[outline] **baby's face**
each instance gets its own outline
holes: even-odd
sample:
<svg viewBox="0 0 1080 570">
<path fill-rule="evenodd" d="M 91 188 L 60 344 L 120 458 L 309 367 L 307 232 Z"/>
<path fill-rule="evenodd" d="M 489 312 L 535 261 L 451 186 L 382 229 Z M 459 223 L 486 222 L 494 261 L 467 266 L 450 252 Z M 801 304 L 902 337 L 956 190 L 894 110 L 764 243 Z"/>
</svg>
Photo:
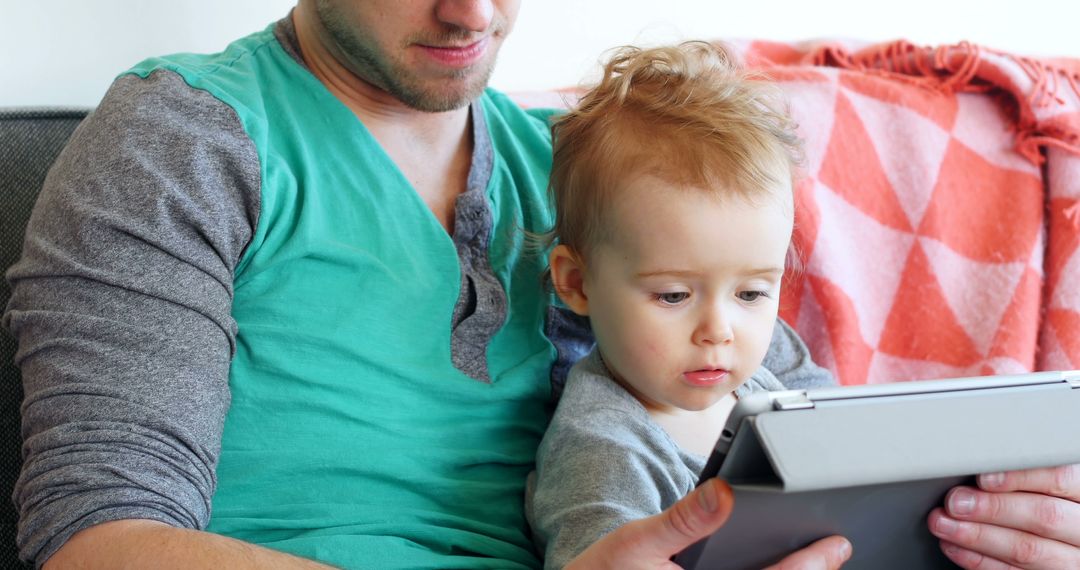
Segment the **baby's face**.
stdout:
<svg viewBox="0 0 1080 570">
<path fill-rule="evenodd" d="M 790 185 L 750 200 L 735 196 L 721 197 L 701 189 L 676 187 L 655 177 L 640 177 L 632 182 L 606 215 L 607 238 L 590 250 L 586 263 L 583 285 L 590 319 L 605 363 L 616 379 L 653 412 L 694 411 L 708 408 L 746 381 L 760 365 L 769 346 L 778 308 L 781 280 L 793 223 Z"/>
</svg>

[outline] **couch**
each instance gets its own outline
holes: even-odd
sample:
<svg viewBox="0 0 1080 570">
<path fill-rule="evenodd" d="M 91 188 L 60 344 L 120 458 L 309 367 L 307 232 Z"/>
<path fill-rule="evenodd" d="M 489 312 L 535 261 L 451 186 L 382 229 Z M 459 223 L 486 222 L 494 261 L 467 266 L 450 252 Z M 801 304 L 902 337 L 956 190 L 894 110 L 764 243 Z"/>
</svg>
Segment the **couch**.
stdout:
<svg viewBox="0 0 1080 570">
<path fill-rule="evenodd" d="M 0 207 L 0 268 L 6 269 L 15 262 L 20 254 L 26 223 L 38 192 L 52 163 L 76 127 L 89 111 L 85 109 L 0 109 L 0 195 L 3 201 Z M 21 463 L 20 406 L 22 399 L 21 378 L 13 360 L 16 344 L 7 332 L 0 334 L 0 569 L 21 567 L 15 546 L 15 527 L 17 519 L 11 496 Z M 0 307 L 6 306 L 11 291 L 6 280 L 0 280 Z"/>
<path fill-rule="evenodd" d="M 791 276 L 782 299 L 782 314 L 805 337 L 816 359 L 849 384 L 1080 367 L 1080 288 L 1072 284 L 1080 269 L 1080 61 L 1021 58 L 965 44 L 930 49 L 901 42 L 873 46 L 829 43 L 793 44 L 733 42 L 749 66 L 765 72 L 787 93 L 806 142 L 805 170 L 797 186 L 796 240 L 805 265 Z M 0 267 L 6 270 L 17 258 L 29 209 L 52 161 L 87 110 L 0 110 L 0 183 L 6 204 L 0 210 Z M 14 342 L 4 333 L 0 339 L 0 453 L 5 459 L 0 475 L 0 568 L 17 565 L 14 547 L 15 514 L 9 499 L 19 464 L 18 408 L 21 397 L 19 374 L 13 365 Z M 515 94 L 522 106 L 565 106 L 574 100 L 573 90 Z M 6 304 L 10 290 L 0 282 L 0 307 Z"/>
</svg>

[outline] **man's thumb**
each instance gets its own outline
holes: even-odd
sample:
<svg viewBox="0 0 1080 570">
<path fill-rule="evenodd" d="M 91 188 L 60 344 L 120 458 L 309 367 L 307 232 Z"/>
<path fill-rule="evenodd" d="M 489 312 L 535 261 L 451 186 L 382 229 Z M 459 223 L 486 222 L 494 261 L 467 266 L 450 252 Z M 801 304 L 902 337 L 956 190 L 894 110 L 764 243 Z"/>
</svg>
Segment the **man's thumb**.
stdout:
<svg viewBox="0 0 1080 570">
<path fill-rule="evenodd" d="M 731 513 L 733 498 L 730 487 L 721 480 L 712 478 L 671 507 L 659 514 L 627 523 L 599 540 L 582 553 L 565 568 L 586 569 L 603 568 L 677 568 L 670 558 L 692 544 L 712 533 L 723 525 Z"/>
<path fill-rule="evenodd" d="M 656 547 L 661 548 L 670 556 L 708 536 L 724 525 L 729 517 L 733 506 L 733 496 L 730 488 L 724 481 L 712 477 L 674 505 L 655 517 L 648 519 L 651 527 L 648 531 Z"/>
</svg>

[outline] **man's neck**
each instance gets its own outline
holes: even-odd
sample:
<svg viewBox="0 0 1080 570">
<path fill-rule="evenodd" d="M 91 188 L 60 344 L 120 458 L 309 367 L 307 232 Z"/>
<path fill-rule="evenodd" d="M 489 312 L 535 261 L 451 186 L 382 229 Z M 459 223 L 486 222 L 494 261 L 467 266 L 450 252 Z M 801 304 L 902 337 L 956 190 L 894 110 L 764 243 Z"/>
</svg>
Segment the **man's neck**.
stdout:
<svg viewBox="0 0 1080 570">
<path fill-rule="evenodd" d="M 312 2 L 302 2 L 293 12 L 297 41 L 303 59 L 312 73 L 328 90 L 354 113 L 385 151 L 447 232 L 453 234 L 456 198 L 466 190 L 473 145 L 468 106 L 446 112 L 430 113 L 411 108 L 389 93 L 366 81 L 344 64 L 345 59 L 322 30 L 311 10 Z"/>
</svg>

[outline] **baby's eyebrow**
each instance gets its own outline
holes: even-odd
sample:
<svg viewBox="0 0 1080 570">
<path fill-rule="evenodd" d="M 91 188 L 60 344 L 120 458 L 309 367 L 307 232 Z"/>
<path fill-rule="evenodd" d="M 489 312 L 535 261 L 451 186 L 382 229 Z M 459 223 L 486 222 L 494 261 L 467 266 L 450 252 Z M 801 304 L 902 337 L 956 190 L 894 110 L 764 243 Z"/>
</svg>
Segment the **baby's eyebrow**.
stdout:
<svg viewBox="0 0 1080 570">
<path fill-rule="evenodd" d="M 701 271 L 677 269 L 657 269 L 655 270 L 644 271 L 634 274 L 638 278 L 643 279 L 655 277 L 680 277 L 684 278 L 697 277 L 702 275 L 706 272 Z M 784 272 L 784 268 L 779 266 L 767 266 L 761 267 L 751 268 L 741 271 L 740 274 L 747 277 L 773 277 L 782 275 Z"/>
<path fill-rule="evenodd" d="M 646 278 L 662 276 L 669 277 L 694 277 L 703 274 L 699 271 L 672 269 L 660 269 L 656 270 L 645 271 L 636 273 L 636 277 L 641 278 Z"/>
<path fill-rule="evenodd" d="M 784 274 L 784 268 L 776 266 L 767 266 L 769 267 L 756 268 L 752 268 L 746 271 L 744 275 L 751 276 L 774 276 Z"/>
</svg>

